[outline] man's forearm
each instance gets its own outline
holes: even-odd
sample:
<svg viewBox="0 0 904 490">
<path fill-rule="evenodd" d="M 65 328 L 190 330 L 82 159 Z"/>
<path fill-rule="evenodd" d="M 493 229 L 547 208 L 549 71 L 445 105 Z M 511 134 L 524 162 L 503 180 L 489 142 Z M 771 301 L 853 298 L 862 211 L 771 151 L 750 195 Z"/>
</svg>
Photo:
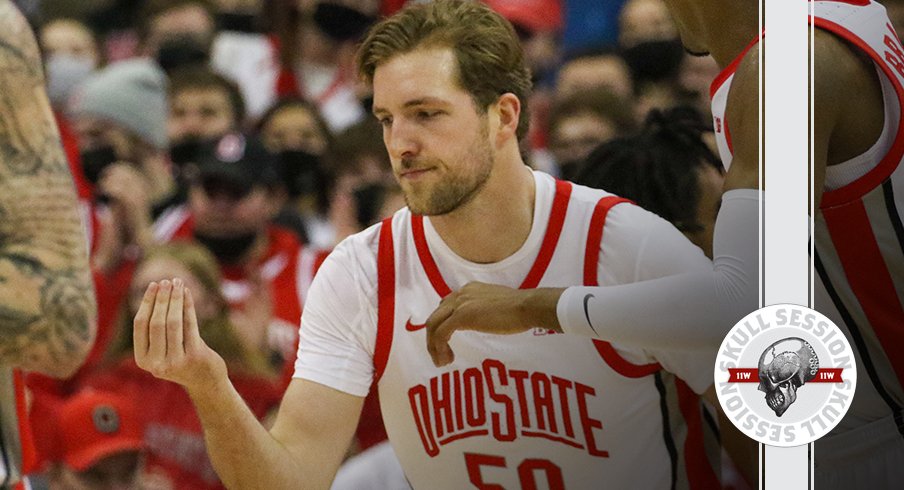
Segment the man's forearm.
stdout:
<svg viewBox="0 0 904 490">
<path fill-rule="evenodd" d="M 49 103 L 45 94 L 41 60 L 30 27 L 10 0 L 0 0 L 0 364 L 62 376 L 70 375 L 81 363 L 94 341 L 96 308 L 88 264 L 85 239 L 74 188 Z"/>
<path fill-rule="evenodd" d="M 267 432 L 243 401 L 227 378 L 213 385 L 195 388 L 188 391 L 202 423 L 206 445 L 211 460 L 222 482 L 228 489 L 302 489 L 315 478 L 298 481 L 298 475 L 305 473 L 299 470 L 299 464 L 288 449 Z"/>
<path fill-rule="evenodd" d="M 642 347 L 663 348 L 717 348 L 733 324 L 758 307 L 758 192 L 754 190 L 735 190 L 725 197 L 717 222 L 714 265 L 712 272 L 686 273 L 630 284 L 608 287 L 571 287 L 562 294 L 557 307 L 558 315 L 563 331 Z"/>
</svg>

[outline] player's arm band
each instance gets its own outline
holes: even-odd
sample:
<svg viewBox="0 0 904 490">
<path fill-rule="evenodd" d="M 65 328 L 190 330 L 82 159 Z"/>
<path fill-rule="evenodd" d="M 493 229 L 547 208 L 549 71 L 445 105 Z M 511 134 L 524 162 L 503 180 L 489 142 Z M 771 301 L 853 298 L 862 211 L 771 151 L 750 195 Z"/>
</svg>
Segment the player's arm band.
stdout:
<svg viewBox="0 0 904 490">
<path fill-rule="evenodd" d="M 648 348 L 707 348 L 718 347 L 728 330 L 741 318 L 758 307 L 759 207 L 762 192 L 752 189 L 737 189 L 724 193 L 715 227 L 713 248 L 714 258 L 712 271 L 680 274 L 625 285 L 596 287 L 570 287 L 561 295 L 557 306 L 557 316 L 564 332 Z"/>
</svg>

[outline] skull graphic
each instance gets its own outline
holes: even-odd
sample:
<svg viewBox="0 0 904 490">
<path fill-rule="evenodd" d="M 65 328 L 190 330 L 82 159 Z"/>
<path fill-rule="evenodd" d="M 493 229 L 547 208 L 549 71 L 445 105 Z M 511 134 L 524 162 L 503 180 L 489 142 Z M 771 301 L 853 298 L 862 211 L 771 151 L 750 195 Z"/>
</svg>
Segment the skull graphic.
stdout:
<svg viewBox="0 0 904 490">
<path fill-rule="evenodd" d="M 814 349 L 809 343 L 800 338 L 792 337 L 783 339 L 772 344 L 764 351 L 760 357 L 758 366 L 760 383 L 758 389 L 766 393 L 765 399 L 768 406 L 779 417 L 796 401 L 798 388 L 815 377 L 819 367 L 819 361 Z"/>
</svg>

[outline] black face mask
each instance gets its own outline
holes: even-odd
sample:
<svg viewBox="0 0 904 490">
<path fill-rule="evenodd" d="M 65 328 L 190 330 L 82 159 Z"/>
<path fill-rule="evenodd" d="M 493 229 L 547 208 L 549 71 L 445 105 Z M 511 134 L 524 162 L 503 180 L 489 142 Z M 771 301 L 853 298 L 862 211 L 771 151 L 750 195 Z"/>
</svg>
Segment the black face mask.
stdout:
<svg viewBox="0 0 904 490">
<path fill-rule="evenodd" d="M 95 149 L 80 152 L 80 158 L 82 167 L 85 178 L 93 184 L 97 184 L 98 181 L 105 168 L 114 163 L 118 160 L 116 153 L 112 146 L 103 146 Z"/>
<path fill-rule="evenodd" d="M 378 213 L 383 204 L 385 193 L 385 187 L 379 184 L 368 184 L 355 189 L 353 195 L 355 200 L 356 210 L 356 217 L 360 226 L 366 228 L 375 222 L 379 218 Z"/>
<path fill-rule="evenodd" d="M 180 68 L 192 66 L 202 66 L 208 64 L 210 43 L 206 42 L 195 35 L 186 33 L 173 36 L 164 40 L 159 47 L 157 55 L 157 62 L 163 70 L 169 73 Z"/>
<path fill-rule="evenodd" d="M 647 41 L 623 50 L 623 56 L 637 82 L 655 82 L 676 76 L 684 55 L 684 48 L 679 40 L 660 40 L 658 41 Z"/>
<path fill-rule="evenodd" d="M 282 171 L 282 179 L 290 196 L 294 198 L 304 195 L 315 194 L 320 191 L 323 184 L 323 173 L 320 166 L 319 157 L 310 153 L 300 150 L 287 150 L 279 154 Z"/>
<path fill-rule="evenodd" d="M 221 12 L 216 15 L 216 23 L 219 30 L 224 30 L 240 32 L 255 33 L 259 31 L 255 14 L 237 13 Z"/>
<path fill-rule="evenodd" d="M 171 145 L 169 152 L 171 162 L 180 168 L 189 163 L 197 163 L 197 159 L 201 155 L 205 143 L 201 138 L 194 136 L 189 136 Z"/>
<path fill-rule="evenodd" d="M 216 237 L 206 236 L 196 231 L 194 234 L 194 238 L 214 255 L 221 264 L 228 265 L 232 265 L 236 264 L 245 256 L 254 243 L 258 233 L 253 232 L 235 237 Z"/>
<path fill-rule="evenodd" d="M 361 37 L 371 25 L 375 22 L 375 18 L 345 6 L 329 2 L 319 2 L 316 6 L 313 16 L 313 22 L 328 36 L 337 41 L 355 40 Z"/>
</svg>

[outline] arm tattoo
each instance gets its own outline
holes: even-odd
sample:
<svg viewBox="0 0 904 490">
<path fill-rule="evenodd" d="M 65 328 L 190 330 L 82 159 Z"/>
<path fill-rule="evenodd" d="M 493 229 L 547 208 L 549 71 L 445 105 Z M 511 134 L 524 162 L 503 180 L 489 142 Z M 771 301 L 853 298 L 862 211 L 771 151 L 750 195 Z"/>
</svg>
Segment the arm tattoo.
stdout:
<svg viewBox="0 0 904 490">
<path fill-rule="evenodd" d="M 80 362 L 93 340 L 96 310 L 88 266 L 85 238 L 71 177 L 61 146 L 56 124 L 45 92 L 40 56 L 29 26 L 10 0 L 0 0 L 0 364 L 53 373 L 67 372 Z"/>
</svg>

